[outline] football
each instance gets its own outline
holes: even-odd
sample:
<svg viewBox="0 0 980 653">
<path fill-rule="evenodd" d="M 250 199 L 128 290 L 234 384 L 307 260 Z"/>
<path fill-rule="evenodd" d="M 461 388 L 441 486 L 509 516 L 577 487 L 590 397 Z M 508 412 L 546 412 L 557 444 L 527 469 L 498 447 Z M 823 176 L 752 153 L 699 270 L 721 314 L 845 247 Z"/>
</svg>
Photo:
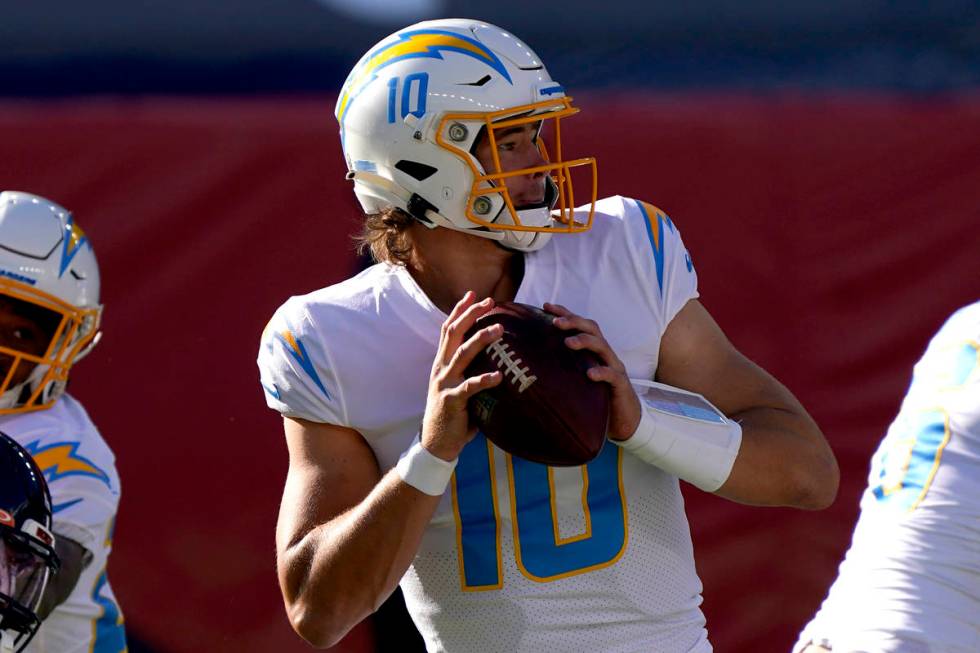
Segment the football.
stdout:
<svg viewBox="0 0 980 653">
<path fill-rule="evenodd" d="M 506 452 L 532 461 L 554 466 L 573 466 L 585 464 L 597 456 L 605 442 L 610 406 L 610 388 L 606 383 L 593 381 L 585 374 L 589 368 L 603 364 L 593 352 L 570 349 L 563 341 L 575 331 L 563 331 L 552 324 L 553 315 L 533 306 L 512 302 L 501 302 L 477 321 L 467 334 L 467 338 L 482 328 L 498 323 L 504 327 L 502 336 L 478 353 L 466 370 L 467 377 L 498 370 L 504 375 L 501 383 L 472 397 L 469 403 L 470 415 L 481 431 L 495 444 Z"/>
</svg>

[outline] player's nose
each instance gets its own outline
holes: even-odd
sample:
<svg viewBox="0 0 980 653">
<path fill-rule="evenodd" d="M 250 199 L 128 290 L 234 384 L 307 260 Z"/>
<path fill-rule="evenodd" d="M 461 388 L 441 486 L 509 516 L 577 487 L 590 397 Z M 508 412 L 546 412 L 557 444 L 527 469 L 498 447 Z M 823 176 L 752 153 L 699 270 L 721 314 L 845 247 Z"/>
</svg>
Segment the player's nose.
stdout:
<svg viewBox="0 0 980 653">
<path fill-rule="evenodd" d="M 537 145 L 533 143 L 528 143 L 523 152 L 523 168 L 528 169 L 545 165 L 547 161 Z M 529 174 L 532 178 L 537 179 L 543 178 L 547 171 L 540 170 Z"/>
</svg>

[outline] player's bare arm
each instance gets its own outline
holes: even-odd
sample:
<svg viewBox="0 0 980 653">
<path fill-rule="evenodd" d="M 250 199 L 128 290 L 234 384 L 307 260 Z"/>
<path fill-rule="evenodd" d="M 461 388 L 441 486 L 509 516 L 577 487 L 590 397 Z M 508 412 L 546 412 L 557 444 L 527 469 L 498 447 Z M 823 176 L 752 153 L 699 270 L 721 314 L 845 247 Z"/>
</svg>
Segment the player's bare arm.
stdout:
<svg viewBox="0 0 980 653">
<path fill-rule="evenodd" d="M 818 426 L 800 403 L 785 386 L 738 351 L 699 301 L 691 299 L 670 323 L 661 342 L 657 381 L 702 394 L 730 418 L 741 424 L 743 436 L 740 448 L 729 477 L 716 493 L 734 501 L 755 505 L 788 506 L 807 509 L 821 509 L 831 504 L 836 496 L 839 480 L 839 470 L 834 455 Z"/>
<path fill-rule="evenodd" d="M 378 608 L 392 592 L 415 555 L 424 530 L 441 498 L 426 493 L 405 482 L 395 468 L 383 476 L 372 451 L 361 435 L 350 428 L 285 417 L 284 425 L 290 460 L 277 528 L 277 572 L 289 619 L 295 631 L 315 647 L 327 647 L 336 643 L 355 625 Z M 420 445 L 434 456 L 451 461 L 475 434 L 467 421 L 466 402 L 470 396 L 501 381 L 499 373 L 466 378 L 462 372 L 479 349 L 500 335 L 497 329 L 485 329 L 463 342 L 463 333 L 493 305 L 491 301 L 475 302 L 473 294 L 468 292 L 443 324 L 438 352 L 433 365 Z"/>
<path fill-rule="evenodd" d="M 670 323 L 663 337 L 657 374 L 658 381 L 703 395 L 742 427 L 742 443 L 728 479 L 715 493 L 735 501 L 756 505 L 781 505 L 811 509 L 827 507 L 836 495 L 839 473 L 834 456 L 816 424 L 801 405 L 783 385 L 736 350 L 698 300 L 691 300 Z M 623 441 L 636 432 L 641 416 L 641 406 L 622 363 L 608 344 L 594 321 L 571 313 L 562 306 L 547 304 L 545 308 L 559 316 L 555 324 L 563 329 L 582 331 L 566 341 L 570 348 L 594 350 L 608 365 L 590 370 L 593 380 L 609 383 L 612 389 L 612 405 L 608 438 Z"/>
</svg>

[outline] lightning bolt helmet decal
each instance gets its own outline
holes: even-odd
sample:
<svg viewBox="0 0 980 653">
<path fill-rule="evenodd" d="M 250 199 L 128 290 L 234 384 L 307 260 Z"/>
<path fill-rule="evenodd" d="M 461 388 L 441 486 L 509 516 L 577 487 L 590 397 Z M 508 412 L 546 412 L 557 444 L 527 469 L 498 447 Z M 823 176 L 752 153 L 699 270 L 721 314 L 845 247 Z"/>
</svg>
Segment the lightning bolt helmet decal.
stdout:
<svg viewBox="0 0 980 653">
<path fill-rule="evenodd" d="M 69 213 L 67 216 L 67 221 L 64 228 L 65 232 L 62 247 L 62 256 L 59 271 L 59 277 L 65 273 L 72 260 L 81 248 L 88 243 L 87 237 L 80 227 L 74 221 L 73 216 Z"/>
</svg>

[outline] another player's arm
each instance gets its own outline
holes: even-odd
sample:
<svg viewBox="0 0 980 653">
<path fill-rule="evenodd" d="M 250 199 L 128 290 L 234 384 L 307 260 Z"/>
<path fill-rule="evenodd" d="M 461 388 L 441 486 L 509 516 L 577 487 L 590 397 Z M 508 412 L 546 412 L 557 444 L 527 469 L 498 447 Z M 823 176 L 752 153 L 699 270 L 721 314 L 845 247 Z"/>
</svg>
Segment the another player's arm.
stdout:
<svg viewBox="0 0 980 653">
<path fill-rule="evenodd" d="M 90 551 L 77 542 L 63 535 L 56 534 L 55 541 L 55 551 L 58 556 L 60 564 L 59 569 L 49 580 L 39 606 L 35 612 L 42 621 L 59 605 L 63 603 L 72 593 L 81 574 L 91 563 L 93 557 Z"/>
<path fill-rule="evenodd" d="M 344 427 L 285 417 L 284 423 L 290 462 L 277 527 L 277 572 L 289 619 L 294 629 L 312 645 L 325 648 L 336 643 L 355 625 L 378 608 L 395 588 L 417 551 L 423 533 L 441 498 L 424 493 L 403 480 L 395 468 L 383 476 L 372 451 L 359 432 Z M 469 426 L 466 402 L 471 395 L 501 382 L 499 372 L 466 379 L 463 370 L 478 350 L 500 335 L 500 326 L 483 329 L 465 343 L 462 335 L 493 302 L 474 303 L 472 293 L 467 294 L 443 325 L 440 346 L 432 370 L 421 441 L 426 451 L 443 460 L 454 460 L 476 431 Z"/>
<path fill-rule="evenodd" d="M 729 417 L 742 425 L 742 442 L 729 477 L 716 493 L 731 500 L 754 505 L 777 505 L 819 510 L 831 504 L 836 496 L 839 480 L 839 470 L 834 455 L 816 423 L 789 390 L 767 372 L 740 353 L 730 342 L 702 304 L 691 299 L 669 324 L 661 340 L 660 356 L 656 379 L 661 382 L 702 394 Z"/>
</svg>

